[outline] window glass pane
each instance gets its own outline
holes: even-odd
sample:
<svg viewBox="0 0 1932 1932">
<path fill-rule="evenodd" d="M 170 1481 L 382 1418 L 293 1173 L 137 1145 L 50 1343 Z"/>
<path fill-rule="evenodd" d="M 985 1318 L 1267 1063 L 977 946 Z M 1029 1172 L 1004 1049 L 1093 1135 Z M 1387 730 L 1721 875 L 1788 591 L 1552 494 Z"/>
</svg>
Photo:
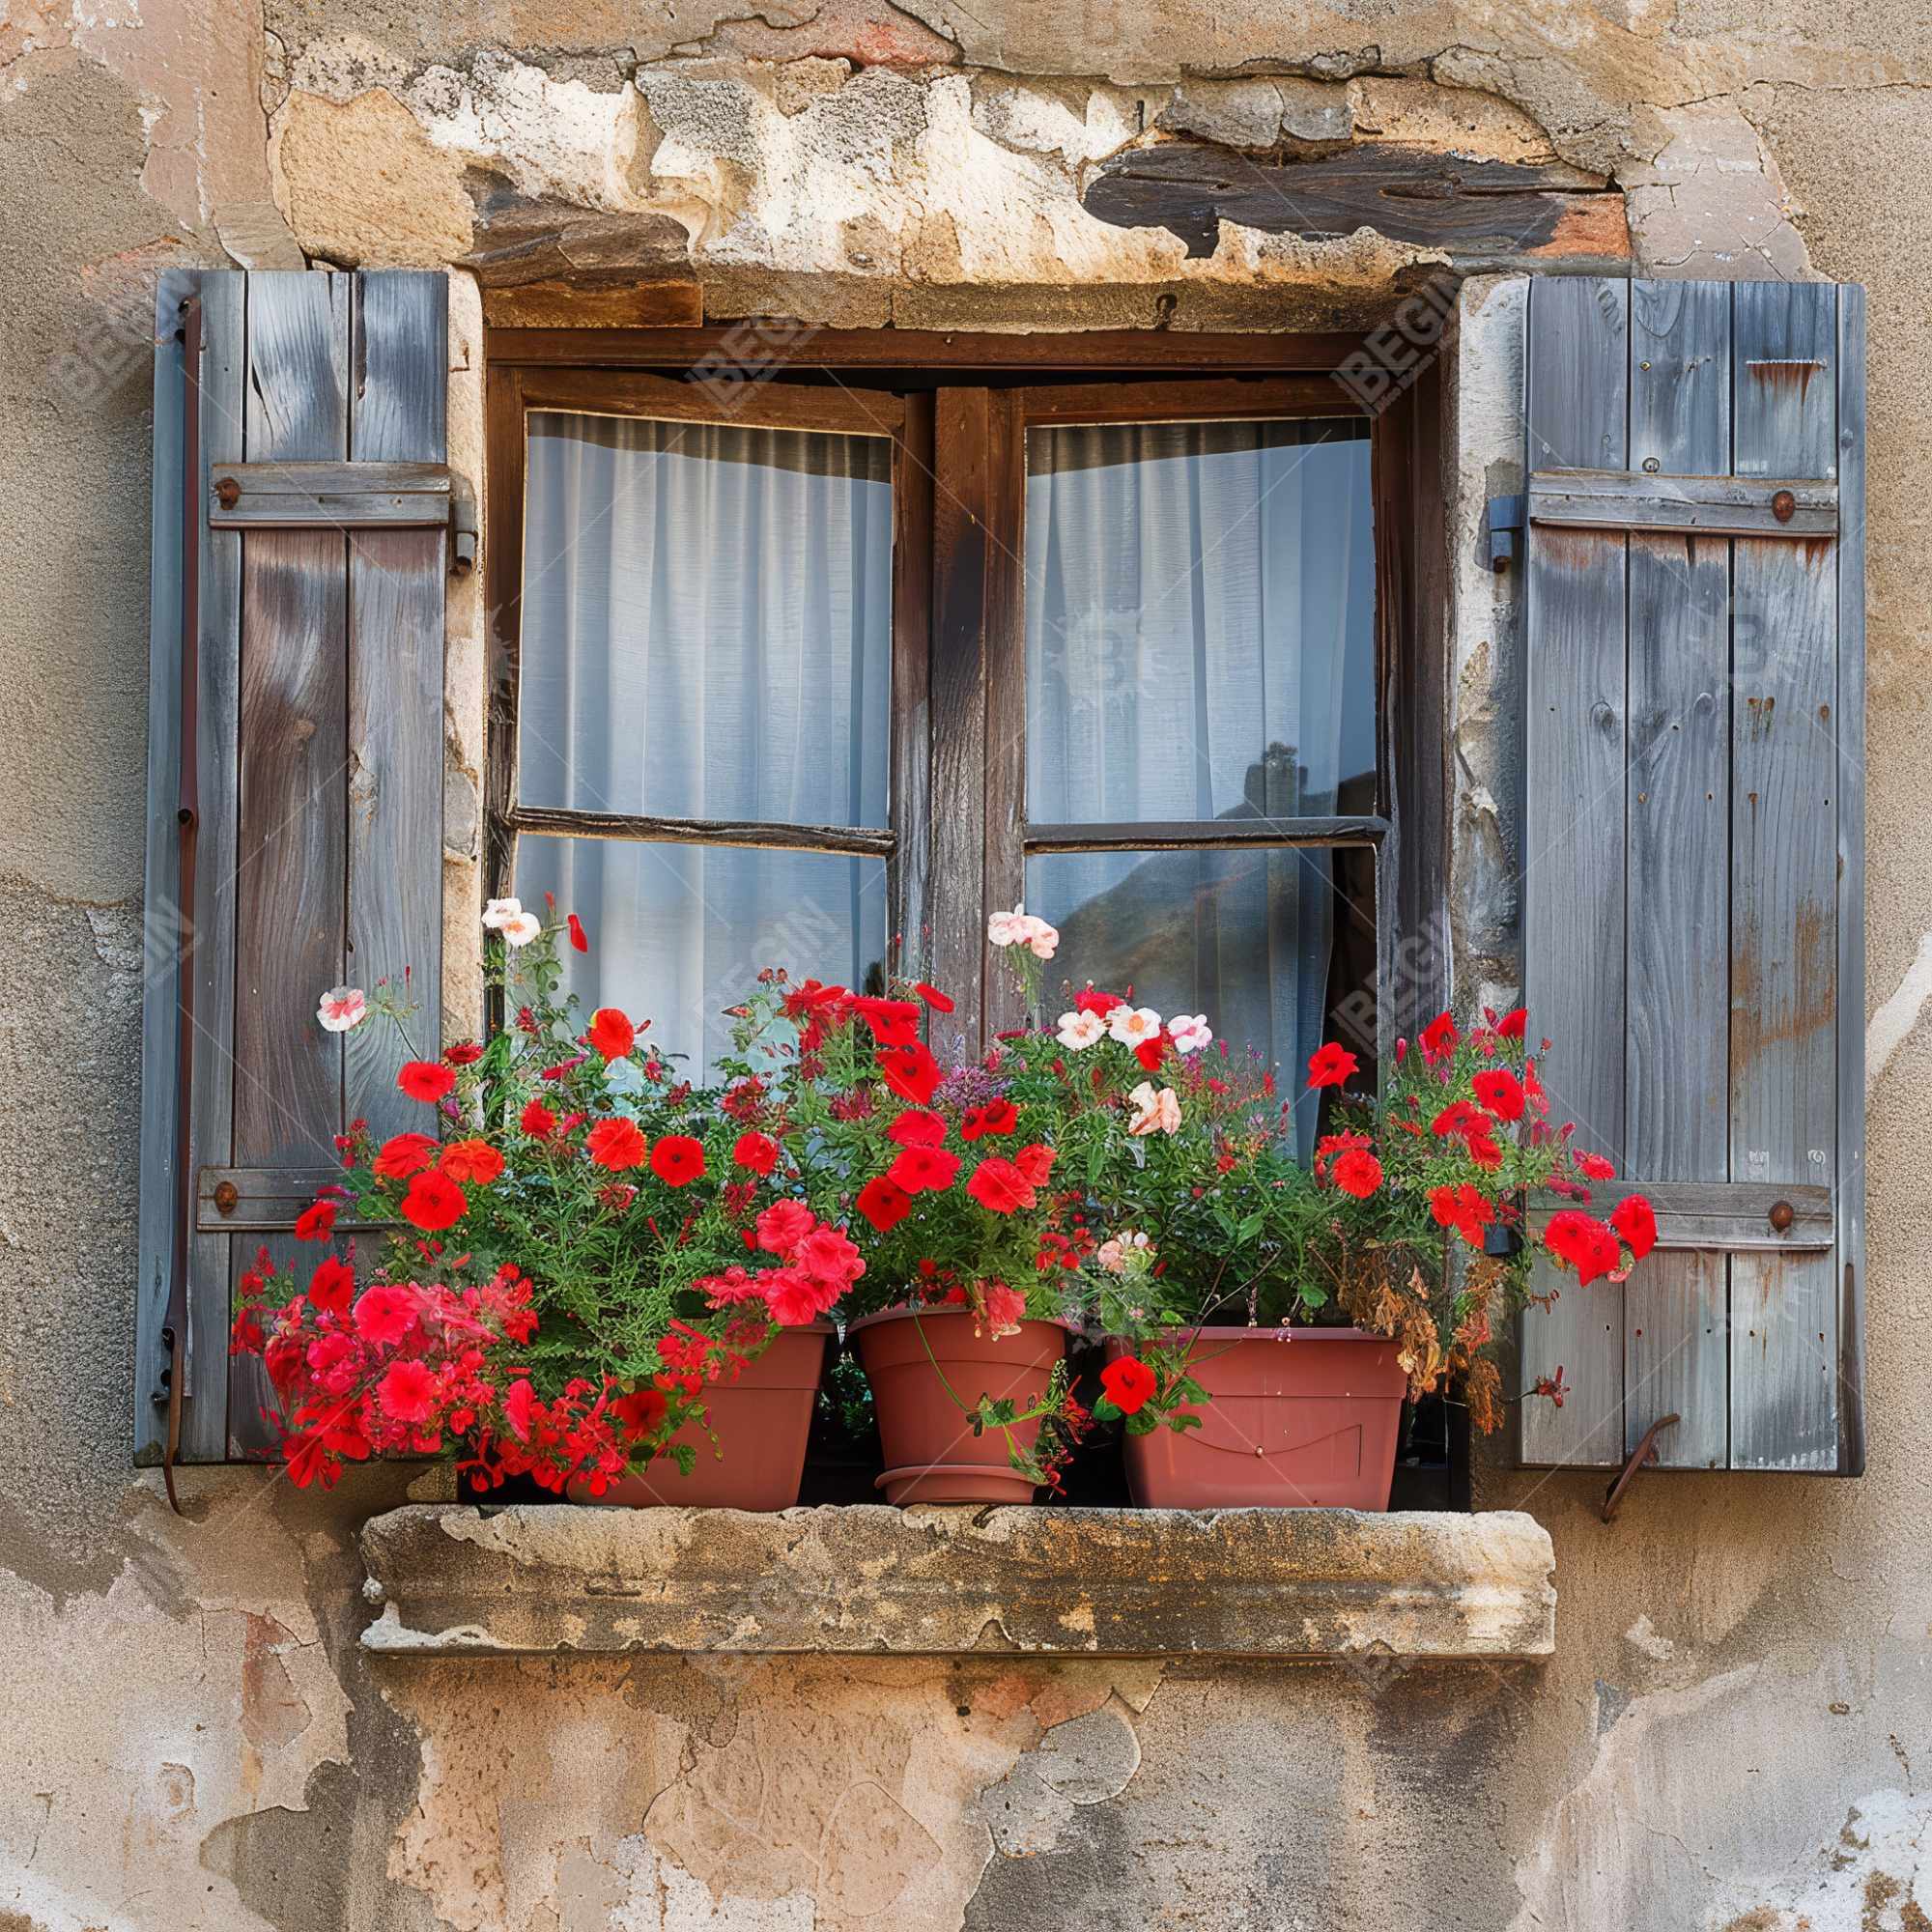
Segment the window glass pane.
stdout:
<svg viewBox="0 0 1932 1932">
<path fill-rule="evenodd" d="M 892 533 L 891 446 L 887 439 L 536 412 L 529 415 L 519 706 L 520 797 L 524 804 L 663 816 L 880 827 L 886 825 Z"/>
<path fill-rule="evenodd" d="M 1037 429 L 1028 434 L 1025 534 L 1028 742 L 1027 814 L 1031 823 L 1119 822 L 1332 814 L 1375 810 L 1376 721 L 1374 554 L 1367 424 L 1342 420 L 1151 424 Z"/>
<path fill-rule="evenodd" d="M 1125 995 L 1164 1015 L 1202 1013 L 1234 1054 L 1251 1046 L 1278 1073 L 1282 1096 L 1293 1101 L 1305 1153 L 1312 1147 L 1320 1097 L 1305 1092 L 1306 1058 L 1326 1038 L 1338 1038 L 1358 1054 L 1367 1082 L 1373 1082 L 1376 938 L 1373 856 L 1358 850 L 1250 848 L 1231 850 L 1052 854 L 1028 860 L 1026 906 L 1060 929 L 1061 943 L 1048 972 L 1048 1018 L 1056 1017 L 1074 990 L 1089 983 Z"/>
<path fill-rule="evenodd" d="M 618 1005 L 636 1020 L 652 1019 L 651 1039 L 689 1056 L 687 1071 L 710 1070 L 729 1042 L 723 1009 L 736 1003 L 767 965 L 865 989 L 882 990 L 887 929 L 886 867 L 879 859 L 726 847 L 525 837 L 519 839 L 516 892 L 530 906 L 552 892 L 559 912 L 577 911 L 591 939 L 587 955 L 563 949 L 567 985 L 590 1008 Z"/>
</svg>

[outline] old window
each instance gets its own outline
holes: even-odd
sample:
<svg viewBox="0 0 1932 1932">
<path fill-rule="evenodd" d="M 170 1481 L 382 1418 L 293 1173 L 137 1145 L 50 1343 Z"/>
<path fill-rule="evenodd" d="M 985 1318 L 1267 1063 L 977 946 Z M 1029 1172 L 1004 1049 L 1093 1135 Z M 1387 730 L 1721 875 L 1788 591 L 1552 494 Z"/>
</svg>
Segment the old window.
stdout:
<svg viewBox="0 0 1932 1932">
<path fill-rule="evenodd" d="M 668 1044 L 700 1062 L 720 1050 L 719 1009 L 766 964 L 865 986 L 883 980 L 892 951 L 964 997 L 952 1027 L 970 1039 L 1009 1020 L 1011 996 L 984 956 L 985 915 L 1023 898 L 1064 935 L 1049 982 L 1129 984 L 1164 1011 L 1208 1011 L 1220 1035 L 1292 1066 L 1339 1027 L 1372 1054 L 1377 971 L 1391 948 L 1393 906 L 1378 875 L 1390 832 L 1372 424 L 1324 375 L 1054 382 L 795 366 L 756 384 L 724 384 L 699 370 L 503 368 L 495 394 L 496 445 L 515 466 L 496 478 L 503 672 L 495 738 L 497 887 L 579 909 L 601 942 L 575 969 L 583 997 L 653 1014 Z"/>
</svg>

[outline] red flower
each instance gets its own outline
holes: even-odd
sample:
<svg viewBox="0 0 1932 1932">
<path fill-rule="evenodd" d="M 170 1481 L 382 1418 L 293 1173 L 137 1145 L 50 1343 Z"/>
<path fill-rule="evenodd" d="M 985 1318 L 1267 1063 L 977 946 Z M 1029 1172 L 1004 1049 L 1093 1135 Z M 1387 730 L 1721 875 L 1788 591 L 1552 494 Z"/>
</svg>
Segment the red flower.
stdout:
<svg viewBox="0 0 1932 1932">
<path fill-rule="evenodd" d="M 460 1066 L 473 1064 L 482 1058 L 483 1047 L 475 1042 L 461 1042 L 447 1048 L 443 1057 L 446 1064 L 453 1066 Z"/>
<path fill-rule="evenodd" d="M 782 1257 L 789 1256 L 817 1225 L 815 1217 L 804 1204 L 794 1200 L 783 1200 L 774 1204 L 760 1213 L 755 1224 L 757 1243 L 762 1249 Z"/>
<path fill-rule="evenodd" d="M 408 1289 L 379 1284 L 367 1290 L 355 1304 L 354 1321 L 357 1336 L 374 1347 L 393 1347 L 402 1342 L 417 1325 L 417 1305 L 415 1297 Z"/>
<path fill-rule="evenodd" d="M 1523 1090 L 1514 1074 L 1505 1067 L 1481 1070 L 1475 1074 L 1471 1084 L 1477 1099 L 1497 1121 L 1513 1122 L 1522 1118 L 1525 1102 Z"/>
<path fill-rule="evenodd" d="M 943 1144 L 946 1132 L 945 1122 L 938 1115 L 924 1111 L 909 1109 L 900 1113 L 886 1130 L 886 1137 L 901 1148 L 923 1147 L 937 1147 Z"/>
<path fill-rule="evenodd" d="M 412 1177 L 401 1206 L 403 1217 L 424 1233 L 436 1233 L 448 1229 L 461 1219 L 467 1209 L 467 1199 L 460 1187 L 445 1175 L 431 1169 Z"/>
<path fill-rule="evenodd" d="M 1526 1009 L 1520 1007 L 1507 1013 L 1494 1029 L 1501 1038 L 1509 1040 L 1523 1040 L 1526 1031 Z"/>
<path fill-rule="evenodd" d="M 651 1151 L 650 1162 L 653 1173 L 668 1186 L 681 1187 L 702 1177 L 706 1170 L 704 1149 L 700 1140 L 685 1135 L 667 1135 L 658 1140 Z"/>
<path fill-rule="evenodd" d="M 1544 1236 L 1545 1246 L 1558 1262 L 1567 1264 L 1576 1270 L 1579 1286 L 1587 1286 L 1591 1281 L 1613 1272 L 1621 1263 L 1621 1245 L 1616 1235 L 1603 1221 L 1575 1209 L 1565 1209 L 1552 1215 Z"/>
<path fill-rule="evenodd" d="M 961 1121 L 961 1138 L 972 1143 L 986 1135 L 1006 1136 L 1017 1131 L 1018 1112 L 1009 1100 L 1002 1098 L 967 1110 Z"/>
<path fill-rule="evenodd" d="M 404 1133 L 394 1136 L 384 1143 L 372 1162 L 372 1172 L 383 1179 L 405 1179 L 435 1162 L 439 1144 L 433 1136 L 419 1133 Z"/>
<path fill-rule="evenodd" d="M 404 1064 L 397 1075 L 397 1085 L 410 1098 L 425 1104 L 435 1104 L 444 1098 L 455 1087 L 456 1075 L 449 1066 L 439 1062 L 411 1061 Z"/>
<path fill-rule="evenodd" d="M 636 1043 L 636 1031 L 630 1019 L 621 1010 L 611 1008 L 600 1008 L 593 1014 L 585 1040 L 607 1063 L 623 1058 L 632 1052 Z"/>
<path fill-rule="evenodd" d="M 1359 1064 L 1355 1055 L 1334 1042 L 1327 1042 L 1321 1046 L 1309 1060 L 1309 1087 L 1314 1088 L 1340 1087 L 1358 1070 Z"/>
<path fill-rule="evenodd" d="M 659 1389 L 646 1385 L 610 1403 L 611 1410 L 632 1440 L 640 1439 L 654 1432 L 668 1412 L 668 1399 Z"/>
<path fill-rule="evenodd" d="M 502 1172 L 504 1163 L 502 1154 L 487 1141 L 480 1138 L 469 1138 L 451 1143 L 443 1151 L 440 1165 L 440 1171 L 456 1182 L 487 1185 L 495 1181 Z"/>
<path fill-rule="evenodd" d="M 860 1191 L 856 1200 L 856 1208 L 879 1235 L 889 1234 L 911 1210 L 911 1199 L 905 1190 L 888 1178 L 881 1176 L 868 1180 Z"/>
<path fill-rule="evenodd" d="M 853 1009 L 865 1018 L 878 1043 L 883 1046 L 909 1046 L 917 1042 L 921 1011 L 918 1003 L 854 995 L 851 1002 Z"/>
<path fill-rule="evenodd" d="M 1153 1371 L 1135 1356 L 1122 1356 L 1107 1364 L 1101 1373 L 1100 1379 L 1105 1396 L 1123 1416 L 1134 1416 L 1157 1392 L 1157 1380 Z"/>
<path fill-rule="evenodd" d="M 1433 1061 L 1446 1054 L 1454 1048 L 1460 1037 L 1451 1013 L 1444 1011 L 1423 1029 L 1419 1042 L 1425 1057 Z"/>
<path fill-rule="evenodd" d="M 1054 1150 L 1042 1144 L 1031 1144 L 1017 1151 L 1013 1161 L 1029 1184 L 1037 1188 L 1046 1186 L 1055 1158 Z"/>
<path fill-rule="evenodd" d="M 336 1213 L 335 1205 L 329 1201 L 322 1200 L 315 1203 L 297 1218 L 293 1232 L 296 1239 L 321 1241 L 330 1239 Z"/>
<path fill-rule="evenodd" d="M 954 1001 L 946 993 L 926 982 L 916 982 L 915 990 L 929 1008 L 943 1015 L 954 1011 Z"/>
<path fill-rule="evenodd" d="M 1469 1246 L 1480 1249 L 1484 1243 L 1484 1232 L 1493 1219 L 1493 1210 L 1485 1196 L 1474 1186 L 1464 1183 L 1457 1187 L 1440 1186 L 1431 1191 L 1430 1202 L 1432 1215 L 1438 1225 L 1454 1229 Z"/>
<path fill-rule="evenodd" d="M 1158 1070 L 1166 1052 L 1167 1046 L 1165 1036 L 1156 1035 L 1136 1044 L 1133 1049 L 1135 1058 L 1143 1068 L 1150 1071 Z"/>
<path fill-rule="evenodd" d="M 1482 1113 L 1468 1101 L 1457 1100 L 1440 1110 L 1432 1123 L 1432 1130 L 1438 1137 L 1460 1135 L 1468 1138 L 1487 1136 L 1490 1130 L 1489 1123 Z"/>
<path fill-rule="evenodd" d="M 1074 1005 L 1077 1011 L 1089 1012 L 1103 1018 L 1116 1008 L 1125 1004 L 1121 996 L 1108 992 L 1100 991 L 1090 986 L 1074 995 Z"/>
<path fill-rule="evenodd" d="M 601 1120 L 589 1129 L 585 1139 L 585 1149 L 593 1162 L 613 1172 L 621 1172 L 642 1165 L 647 1155 L 646 1138 L 634 1121 L 620 1116 Z"/>
<path fill-rule="evenodd" d="M 436 1379 L 430 1369 L 421 1360 L 406 1359 L 395 1363 L 383 1378 L 377 1388 L 378 1402 L 384 1414 L 395 1422 L 419 1423 L 426 1420 L 433 1410 L 437 1389 Z"/>
<path fill-rule="evenodd" d="M 904 1149 L 894 1161 L 886 1178 L 909 1194 L 926 1191 L 941 1191 L 951 1186 L 960 1165 L 959 1157 L 939 1148 L 918 1144 Z"/>
<path fill-rule="evenodd" d="M 1637 1261 L 1645 1258 L 1655 1246 L 1658 1232 L 1654 1210 L 1647 1198 L 1637 1193 L 1626 1196 L 1613 1209 L 1609 1223 Z"/>
<path fill-rule="evenodd" d="M 514 1436 L 521 1442 L 527 1442 L 535 1401 L 533 1386 L 526 1379 L 519 1379 L 512 1383 L 501 1404 L 506 1423 Z"/>
<path fill-rule="evenodd" d="M 308 1302 L 320 1312 L 341 1319 L 347 1316 L 354 1289 L 354 1270 L 337 1257 L 330 1256 L 318 1263 L 310 1278 L 307 1293 Z"/>
<path fill-rule="evenodd" d="M 578 915 L 573 912 L 567 916 L 567 927 L 571 946 L 580 952 L 588 953 L 589 944 L 585 930 Z"/>
<path fill-rule="evenodd" d="M 526 1104 L 520 1116 L 520 1125 L 526 1134 L 538 1139 L 547 1138 L 556 1127 L 556 1115 L 540 1100 L 532 1099 Z"/>
<path fill-rule="evenodd" d="M 1359 1199 L 1367 1199 L 1379 1186 L 1383 1178 L 1383 1170 L 1376 1156 L 1360 1149 L 1351 1148 L 1342 1152 L 1334 1161 L 1332 1175 L 1335 1185 L 1344 1192 Z"/>
<path fill-rule="evenodd" d="M 971 1198 L 993 1213 L 1007 1214 L 1035 1206 L 1037 1198 L 1035 1188 L 1023 1169 L 1014 1162 L 996 1155 L 983 1159 L 967 1183 L 967 1192 Z"/>
<path fill-rule="evenodd" d="M 917 1107 L 924 1107 L 929 1103 L 941 1080 L 942 1069 L 924 1043 L 915 1042 L 907 1045 L 882 1047 L 874 1056 L 882 1077 L 889 1089 Z"/>
<path fill-rule="evenodd" d="M 1486 1134 L 1472 1134 L 1466 1142 L 1466 1150 L 1471 1159 L 1478 1167 L 1488 1171 L 1493 1171 L 1501 1167 L 1503 1159 L 1501 1148 L 1494 1139 Z"/>
<path fill-rule="evenodd" d="M 735 1164 L 760 1176 L 769 1176 L 777 1164 L 780 1151 L 776 1143 L 764 1134 L 753 1130 L 740 1135 L 734 1146 L 733 1158 Z"/>
</svg>

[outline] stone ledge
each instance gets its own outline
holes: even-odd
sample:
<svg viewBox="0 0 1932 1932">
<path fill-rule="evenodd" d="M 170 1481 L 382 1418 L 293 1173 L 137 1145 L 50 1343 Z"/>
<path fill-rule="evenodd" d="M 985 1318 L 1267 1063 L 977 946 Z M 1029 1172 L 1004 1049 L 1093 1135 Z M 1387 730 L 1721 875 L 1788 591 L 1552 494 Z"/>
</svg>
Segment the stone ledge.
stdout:
<svg viewBox="0 0 1932 1932">
<path fill-rule="evenodd" d="M 823 1507 L 762 1515 L 712 1510 L 411 1505 L 370 1520 L 360 1534 L 369 1599 L 382 1612 L 361 1637 L 366 1649 L 400 1657 L 643 1653 L 998 1655 L 1313 1659 L 1520 1660 L 1551 1655 L 1554 1645 L 1553 1545 L 1530 1515 L 1241 1510 L 1208 1513 L 1085 1509 Z"/>
</svg>

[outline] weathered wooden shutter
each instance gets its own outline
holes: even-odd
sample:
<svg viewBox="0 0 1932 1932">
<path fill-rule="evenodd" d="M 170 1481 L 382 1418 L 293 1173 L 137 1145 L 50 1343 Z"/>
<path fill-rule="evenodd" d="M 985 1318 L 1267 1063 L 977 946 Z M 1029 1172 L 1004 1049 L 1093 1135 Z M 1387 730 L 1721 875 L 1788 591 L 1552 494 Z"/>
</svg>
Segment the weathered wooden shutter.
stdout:
<svg viewBox="0 0 1932 1932">
<path fill-rule="evenodd" d="M 1520 1447 L 1526 1463 L 1617 1464 L 1668 1414 L 1656 1448 L 1663 1465 L 1861 1473 L 1863 1254 L 1863 291 L 1850 285 L 1535 280 L 1527 307 L 1524 983 L 1532 1029 L 1556 1042 L 1543 1068 L 1557 1109 L 1659 1207 L 1663 1244 L 1625 1286 L 1567 1284 L 1552 1311 L 1524 1317 L 1524 1385 L 1563 1365 L 1567 1402 L 1523 1404 Z"/>
<path fill-rule="evenodd" d="M 162 1458 L 176 1358 L 169 1315 L 177 1271 L 185 1279 L 178 1460 L 219 1461 L 265 1445 L 258 1369 L 226 1354 L 233 1284 L 263 1243 L 286 1257 L 293 1219 L 337 1164 L 333 1137 L 359 1115 L 379 1133 L 420 1122 L 393 1085 L 404 1050 L 387 1025 L 373 1020 L 346 1037 L 322 1031 L 315 1010 L 326 988 L 411 977 L 413 1046 L 434 1054 L 440 1045 L 444 572 L 451 485 L 445 462 L 446 284 L 441 273 L 170 272 L 157 293 L 140 1268 L 135 1437 L 138 1461 Z M 189 890 L 181 890 L 184 821 L 193 840 Z"/>
</svg>

